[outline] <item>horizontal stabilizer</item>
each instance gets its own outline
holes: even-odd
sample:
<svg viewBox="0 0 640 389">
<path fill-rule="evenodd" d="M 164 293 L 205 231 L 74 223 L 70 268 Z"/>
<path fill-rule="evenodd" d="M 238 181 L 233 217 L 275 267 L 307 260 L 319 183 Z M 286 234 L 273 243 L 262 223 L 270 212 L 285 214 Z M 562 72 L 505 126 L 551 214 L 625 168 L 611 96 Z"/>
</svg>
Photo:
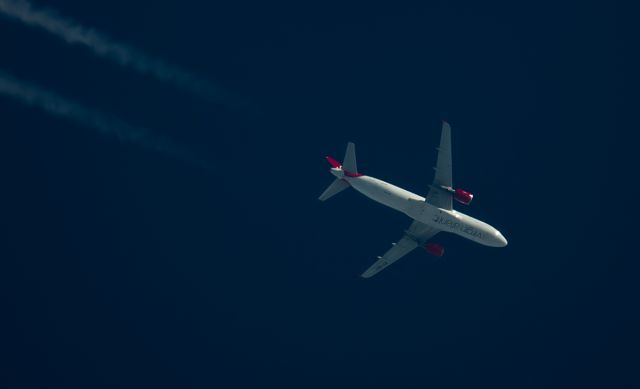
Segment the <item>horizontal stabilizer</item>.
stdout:
<svg viewBox="0 0 640 389">
<path fill-rule="evenodd" d="M 330 185 L 319 197 L 319 201 L 324 201 L 341 192 L 349 187 L 349 184 L 345 181 L 341 179 L 335 179 Z"/>
<path fill-rule="evenodd" d="M 356 174 L 358 173 L 356 160 L 355 149 L 355 143 L 349 142 L 346 150 L 345 155 L 342 166 L 345 171 Z"/>
</svg>

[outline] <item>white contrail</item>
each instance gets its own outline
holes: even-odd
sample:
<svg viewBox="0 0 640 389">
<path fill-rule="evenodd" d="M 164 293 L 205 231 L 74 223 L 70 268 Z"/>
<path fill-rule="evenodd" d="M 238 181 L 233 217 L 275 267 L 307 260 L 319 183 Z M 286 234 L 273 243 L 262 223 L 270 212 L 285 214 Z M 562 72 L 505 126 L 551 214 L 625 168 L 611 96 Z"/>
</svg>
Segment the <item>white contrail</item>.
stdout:
<svg viewBox="0 0 640 389">
<path fill-rule="evenodd" d="M 77 44 L 86 46 L 95 54 L 113 61 L 120 65 L 132 68 L 141 73 L 151 75 L 162 81 L 171 83 L 178 87 L 192 92 L 211 101 L 222 102 L 228 97 L 222 90 L 206 80 L 186 71 L 149 56 L 139 50 L 124 44 L 116 42 L 104 35 L 92 29 L 84 27 L 50 9 L 35 9 L 29 1 L 23 0 L 0 0 L 0 13 L 29 25 L 43 29 L 71 44 Z"/>
<path fill-rule="evenodd" d="M 130 125 L 116 118 L 108 116 L 100 112 L 87 108 L 76 102 L 64 98 L 52 92 L 43 89 L 35 85 L 18 79 L 0 70 L 0 94 L 10 97 L 25 104 L 39 108 L 53 115 L 64 117 L 82 125 L 92 128 L 105 135 L 114 137 L 120 141 L 138 144 L 148 149 L 163 153 L 184 161 L 207 169 L 212 170 L 212 163 L 201 158 L 194 153 L 179 146 L 166 137 L 155 134 L 143 128 Z"/>
</svg>

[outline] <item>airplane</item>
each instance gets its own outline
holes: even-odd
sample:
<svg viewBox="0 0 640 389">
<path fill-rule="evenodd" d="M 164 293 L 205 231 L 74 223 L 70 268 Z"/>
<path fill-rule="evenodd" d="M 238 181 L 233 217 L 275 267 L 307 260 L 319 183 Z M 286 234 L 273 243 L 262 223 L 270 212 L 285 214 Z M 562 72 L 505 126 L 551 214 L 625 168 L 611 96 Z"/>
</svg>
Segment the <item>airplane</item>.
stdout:
<svg viewBox="0 0 640 389">
<path fill-rule="evenodd" d="M 434 178 L 426 198 L 376 178 L 360 173 L 357 168 L 354 142 L 348 143 L 344 159 L 342 163 L 330 156 L 325 157 L 331 166 L 330 171 L 336 178 L 319 197 L 319 200 L 324 201 L 350 187 L 375 201 L 399 211 L 413 219 L 412 223 L 398 242 L 392 244 L 391 248 L 363 273 L 361 277 L 370 278 L 420 246 L 424 248 L 429 254 L 440 257 L 444 254 L 444 248 L 440 245 L 430 241 L 438 232 L 450 232 L 483 245 L 493 247 L 505 247 L 508 242 L 499 230 L 486 223 L 453 209 L 453 200 L 468 206 L 473 198 L 473 194 L 465 190 L 453 188 L 452 178 L 451 128 L 448 122 L 443 121 Z"/>
</svg>

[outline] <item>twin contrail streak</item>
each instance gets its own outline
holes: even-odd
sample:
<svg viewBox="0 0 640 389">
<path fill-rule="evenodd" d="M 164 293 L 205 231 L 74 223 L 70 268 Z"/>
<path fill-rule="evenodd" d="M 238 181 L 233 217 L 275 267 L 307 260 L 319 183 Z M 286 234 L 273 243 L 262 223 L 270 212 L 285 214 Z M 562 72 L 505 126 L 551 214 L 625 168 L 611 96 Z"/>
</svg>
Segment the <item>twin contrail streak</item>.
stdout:
<svg viewBox="0 0 640 389">
<path fill-rule="evenodd" d="M 27 105 L 37 107 L 53 115 L 66 118 L 79 124 L 93 129 L 102 134 L 115 138 L 120 141 L 137 144 L 145 148 L 169 155 L 180 160 L 208 169 L 212 167 L 211 163 L 197 156 L 193 153 L 177 145 L 168 138 L 152 133 L 146 129 L 130 125 L 122 121 L 86 107 L 76 102 L 69 100 L 35 85 L 18 79 L 7 73 L 0 71 L 0 94 L 10 97 Z"/>
<path fill-rule="evenodd" d="M 187 90 L 208 100 L 221 103 L 227 96 L 222 90 L 209 82 L 191 73 L 151 57 L 137 49 L 121 43 L 116 42 L 104 35 L 92 29 L 84 27 L 50 9 L 37 9 L 27 0 L 0 0 L 0 12 L 27 25 L 40 28 L 56 36 L 70 44 L 82 45 L 90 49 L 95 55 L 111 60 L 119 65 L 131 68 L 143 74 L 151 75 L 164 82 L 170 83 L 182 89 Z"/>
</svg>

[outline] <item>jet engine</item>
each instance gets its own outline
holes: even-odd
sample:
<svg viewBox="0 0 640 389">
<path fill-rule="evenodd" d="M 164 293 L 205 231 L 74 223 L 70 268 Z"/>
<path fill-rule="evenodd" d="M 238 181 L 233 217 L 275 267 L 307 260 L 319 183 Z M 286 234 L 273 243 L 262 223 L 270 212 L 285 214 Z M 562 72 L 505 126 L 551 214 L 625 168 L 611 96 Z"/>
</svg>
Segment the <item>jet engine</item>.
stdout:
<svg viewBox="0 0 640 389">
<path fill-rule="evenodd" d="M 425 243 L 424 249 L 430 254 L 434 256 L 440 257 L 443 256 L 444 252 L 444 247 L 436 243 L 430 242 L 426 244 Z"/>
<path fill-rule="evenodd" d="M 469 205 L 471 202 L 473 198 L 473 194 L 464 190 L 460 189 L 455 189 L 454 193 L 453 195 L 455 200 L 465 205 Z"/>
</svg>

